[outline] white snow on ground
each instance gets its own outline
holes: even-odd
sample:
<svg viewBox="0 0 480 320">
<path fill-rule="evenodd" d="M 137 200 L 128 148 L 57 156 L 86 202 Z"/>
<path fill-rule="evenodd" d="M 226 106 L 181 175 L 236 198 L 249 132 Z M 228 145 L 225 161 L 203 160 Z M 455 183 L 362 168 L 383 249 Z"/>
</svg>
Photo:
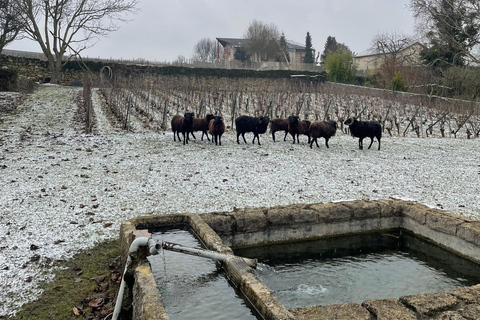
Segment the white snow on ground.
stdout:
<svg viewBox="0 0 480 320">
<path fill-rule="evenodd" d="M 412 200 L 434 207 L 480 220 L 480 140 L 383 137 L 381 150 L 377 151 L 378 144 L 374 143 L 371 150 L 358 150 L 358 140 L 340 133 L 331 139 L 328 150 L 321 139 L 320 148 L 309 149 L 303 136 L 300 145 L 282 141 L 280 132 L 276 144 L 269 135 L 261 135 L 261 146 L 251 144 L 252 134 L 247 134 L 248 144 L 237 145 L 233 131 L 223 137 L 223 146 L 218 146 L 198 139 L 185 146 L 173 140 L 172 132 L 158 133 L 124 133 L 108 122 L 105 109 L 100 108 L 100 99 L 94 90 L 94 106 L 97 119 L 93 136 L 74 132 L 72 121 L 76 108 L 73 102 L 80 89 L 55 86 L 43 86 L 21 104 L 16 115 L 2 116 L 0 123 L 0 317 L 14 314 L 21 306 L 39 295 L 39 281 L 51 280 L 52 261 L 70 259 L 77 251 L 92 248 L 96 243 L 119 236 L 120 222 L 140 215 L 226 211 L 244 207 L 266 207 L 297 203 L 312 203 L 356 199 L 385 199 L 393 197 Z"/>
</svg>

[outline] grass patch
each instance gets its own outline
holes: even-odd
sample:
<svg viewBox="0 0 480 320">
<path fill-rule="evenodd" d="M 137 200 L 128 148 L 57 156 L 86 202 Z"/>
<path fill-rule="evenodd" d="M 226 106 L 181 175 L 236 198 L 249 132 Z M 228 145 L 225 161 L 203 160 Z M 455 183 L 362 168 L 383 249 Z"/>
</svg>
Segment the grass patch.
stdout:
<svg viewBox="0 0 480 320">
<path fill-rule="evenodd" d="M 55 271 L 55 278 L 53 282 L 45 283 L 40 286 L 45 292 L 36 300 L 23 306 L 13 319 L 17 320 L 24 319 L 46 320 L 59 319 L 103 319 L 113 311 L 121 277 L 120 247 L 119 239 L 101 243 L 93 248 L 79 253 L 62 265 L 66 269 Z"/>
</svg>

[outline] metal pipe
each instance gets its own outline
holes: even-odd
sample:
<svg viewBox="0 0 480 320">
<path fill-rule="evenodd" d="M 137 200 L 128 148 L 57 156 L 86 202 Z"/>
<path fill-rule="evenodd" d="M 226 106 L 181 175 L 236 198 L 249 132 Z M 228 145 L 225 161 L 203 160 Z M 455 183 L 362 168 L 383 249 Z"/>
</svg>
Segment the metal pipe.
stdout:
<svg viewBox="0 0 480 320">
<path fill-rule="evenodd" d="M 157 250 L 162 249 L 187 254 L 193 255 L 201 257 L 208 258 L 224 262 L 224 260 L 229 257 L 233 257 L 233 255 L 219 253 L 219 252 L 202 249 L 193 248 L 187 247 L 182 245 L 169 242 L 163 241 L 161 245 L 157 243 Z M 252 259 L 241 257 L 251 268 L 256 268 L 257 264 L 257 259 Z"/>
<path fill-rule="evenodd" d="M 115 307 L 112 318 L 112 320 L 117 320 L 121 310 L 124 293 L 126 282 L 125 284 L 124 277 L 126 272 L 128 268 L 132 261 L 130 254 L 138 251 L 140 247 L 147 246 L 149 247 L 149 252 L 152 256 L 158 254 L 157 247 L 157 242 L 152 239 L 148 237 L 138 237 L 131 243 L 123 275 L 122 280 L 117 296 Z"/>
</svg>

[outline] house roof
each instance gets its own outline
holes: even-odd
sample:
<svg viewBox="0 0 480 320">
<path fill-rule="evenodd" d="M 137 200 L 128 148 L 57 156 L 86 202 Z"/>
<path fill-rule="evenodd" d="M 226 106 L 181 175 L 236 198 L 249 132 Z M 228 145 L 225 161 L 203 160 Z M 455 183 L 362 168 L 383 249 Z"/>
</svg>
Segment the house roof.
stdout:
<svg viewBox="0 0 480 320">
<path fill-rule="evenodd" d="M 384 53 L 377 53 L 371 50 L 372 49 L 368 49 L 356 55 L 355 57 L 358 58 L 373 56 L 384 55 Z M 398 52 L 402 52 L 416 45 L 418 45 L 424 47 L 426 46 L 417 41 L 412 43 L 401 50 Z"/>
<path fill-rule="evenodd" d="M 216 38 L 224 47 L 227 45 L 232 45 L 236 48 L 240 47 L 242 46 L 245 39 L 235 38 Z"/>
<path fill-rule="evenodd" d="M 235 48 L 242 47 L 244 42 L 245 42 L 245 39 L 239 38 L 216 38 L 224 47 L 228 45 L 231 45 L 235 47 Z M 287 40 L 287 46 L 289 50 L 304 50 L 307 48 L 303 45 L 290 40 Z M 311 49 L 315 50 L 314 48 Z"/>
</svg>

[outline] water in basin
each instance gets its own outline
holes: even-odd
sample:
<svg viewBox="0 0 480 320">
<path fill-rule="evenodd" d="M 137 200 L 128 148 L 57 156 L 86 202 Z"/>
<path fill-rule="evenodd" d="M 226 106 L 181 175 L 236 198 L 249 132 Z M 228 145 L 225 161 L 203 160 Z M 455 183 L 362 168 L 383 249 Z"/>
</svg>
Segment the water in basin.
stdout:
<svg viewBox="0 0 480 320">
<path fill-rule="evenodd" d="M 352 302 L 360 303 L 368 299 L 397 298 L 404 295 L 448 291 L 460 287 L 474 285 L 480 283 L 480 265 L 459 257 L 428 242 L 422 240 L 404 231 L 396 231 L 386 234 L 369 234 L 287 244 L 239 249 L 235 250 L 235 254 L 258 259 L 260 263 L 255 274 L 287 308 L 305 307 L 312 305 L 325 305 Z"/>
<path fill-rule="evenodd" d="M 161 254 L 149 257 L 153 274 L 162 297 L 167 312 L 171 320 L 180 319 L 194 319 L 198 320 L 205 319 L 235 319 L 244 320 L 257 319 L 256 312 L 247 301 L 242 298 L 242 294 L 234 289 L 229 283 L 223 271 L 217 267 L 213 260 L 164 250 Z M 189 231 L 180 229 L 171 229 L 163 231 L 152 232 L 153 240 L 166 241 L 180 244 L 193 248 L 202 248 L 201 244 Z"/>
</svg>

